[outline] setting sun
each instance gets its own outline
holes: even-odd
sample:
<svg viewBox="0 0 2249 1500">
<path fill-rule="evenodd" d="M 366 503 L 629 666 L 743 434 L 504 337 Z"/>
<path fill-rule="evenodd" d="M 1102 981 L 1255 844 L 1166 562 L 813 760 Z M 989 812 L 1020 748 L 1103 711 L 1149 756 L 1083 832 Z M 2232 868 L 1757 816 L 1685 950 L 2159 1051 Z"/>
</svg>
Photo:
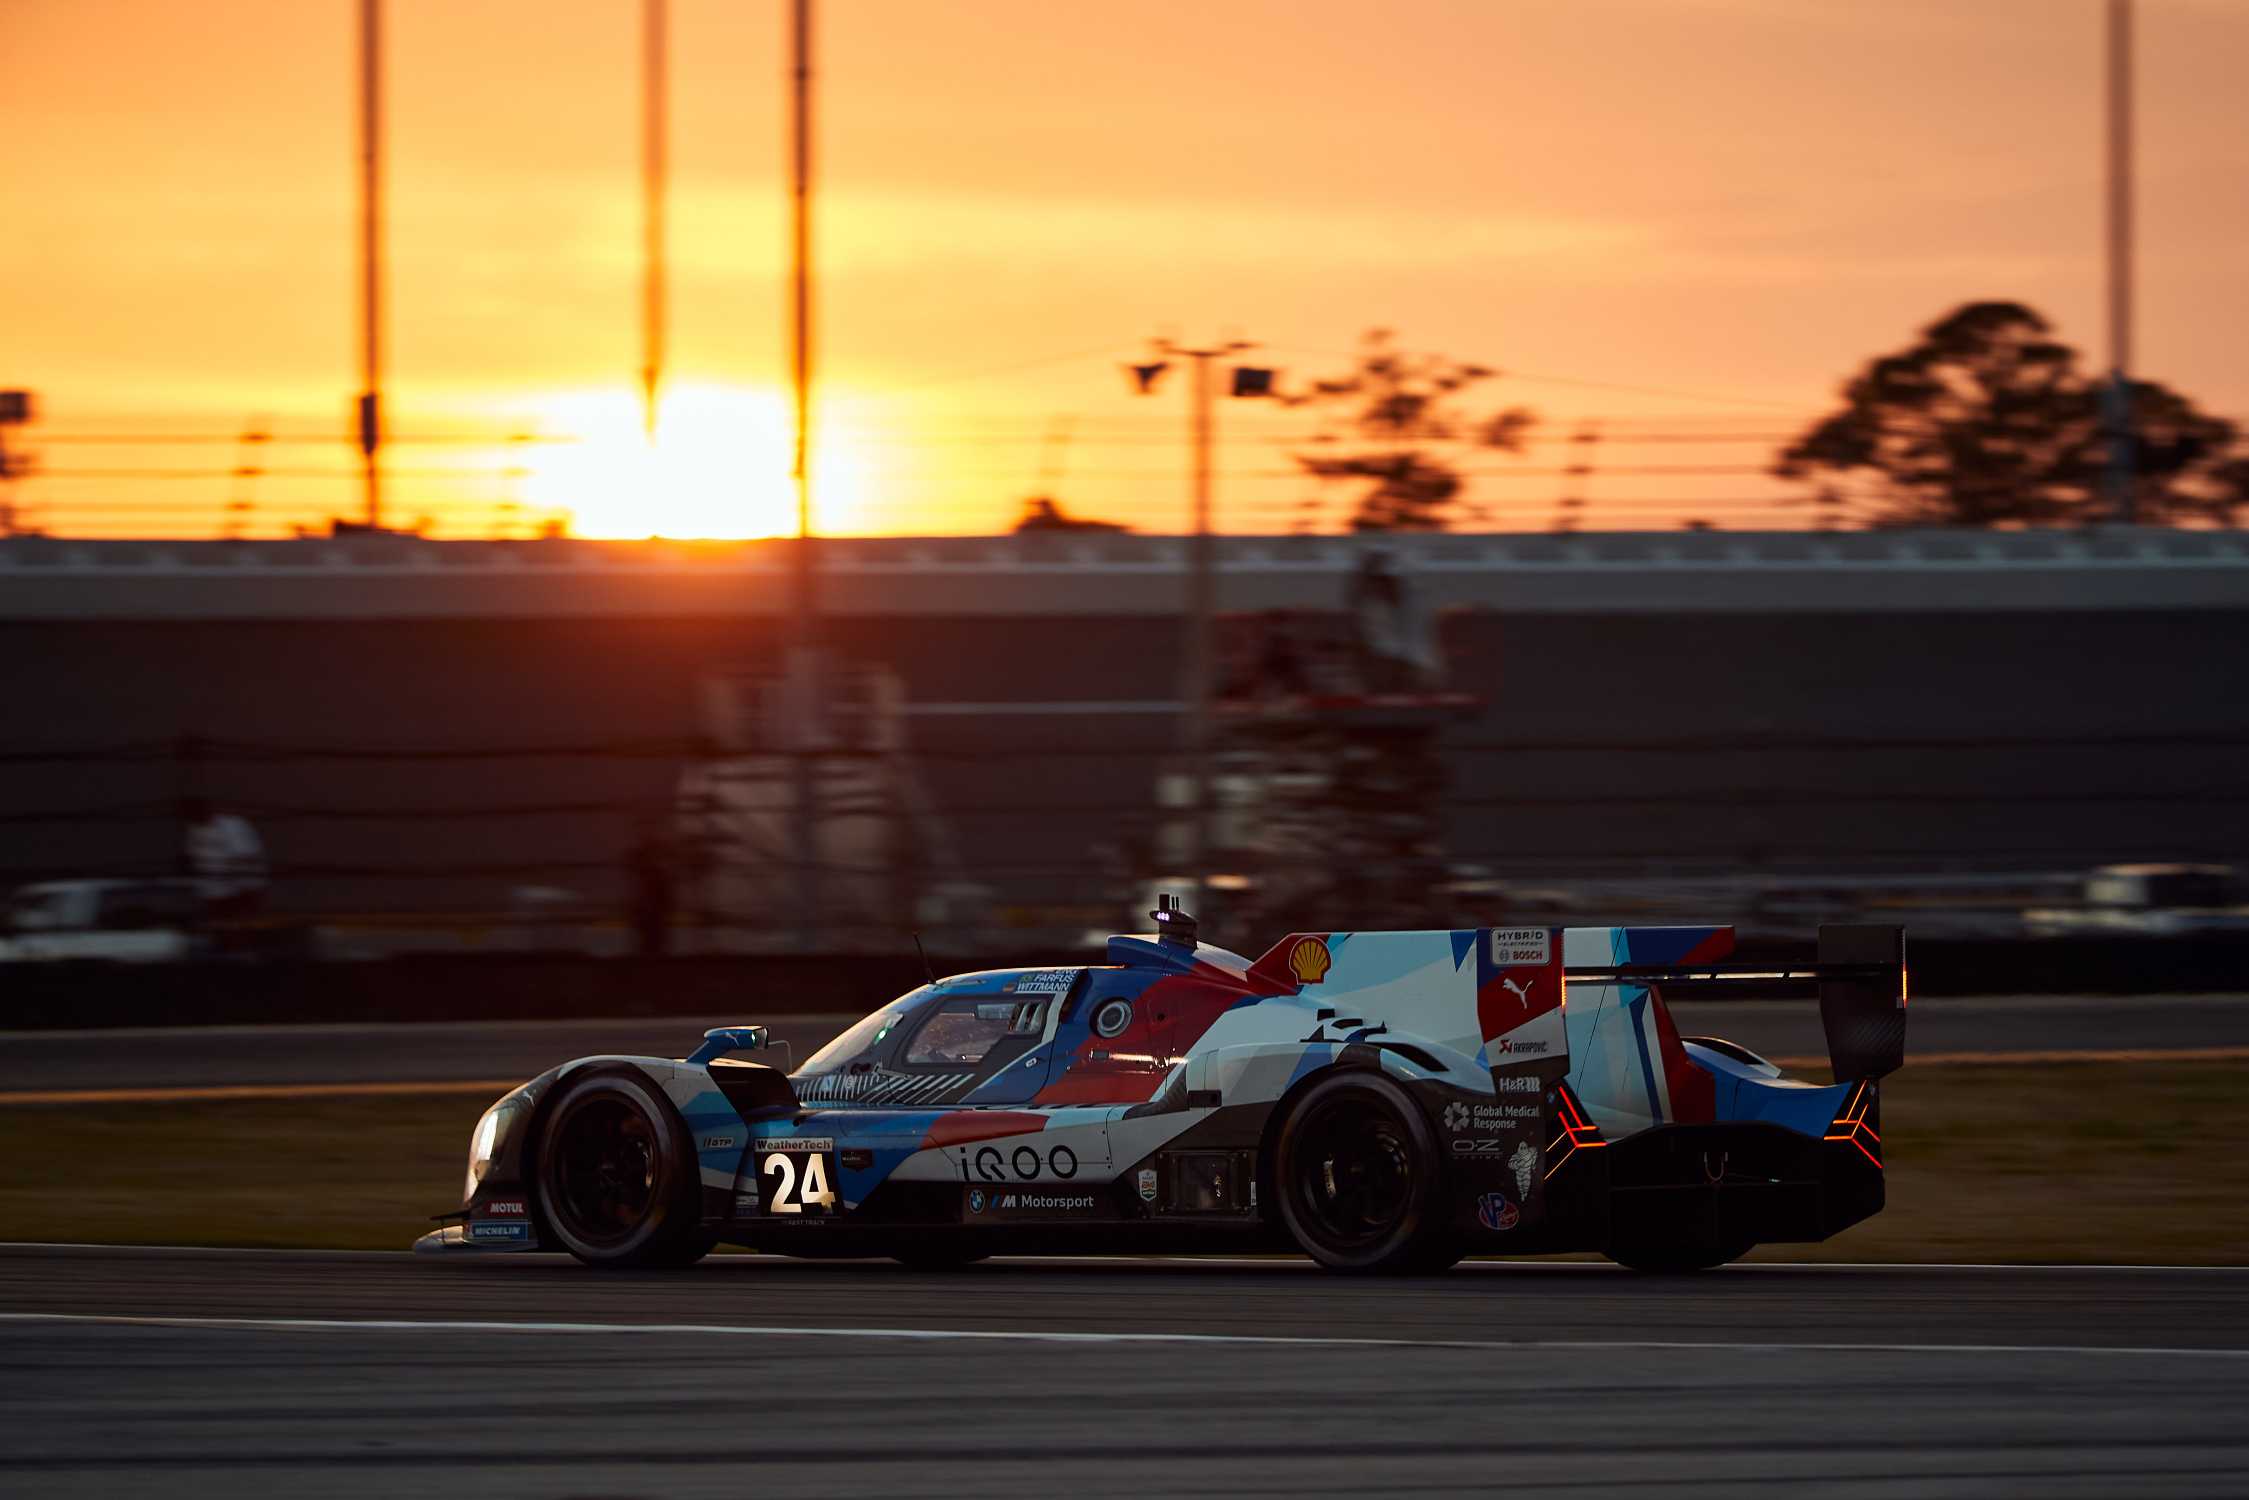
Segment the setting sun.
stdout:
<svg viewBox="0 0 2249 1500">
<path fill-rule="evenodd" d="M 626 392 L 579 393 L 549 397 L 538 404 L 544 431 L 561 440 L 538 448 L 528 462 L 528 499 L 536 509 L 567 513 L 570 533 L 591 538 L 646 538 L 744 539 L 793 534 L 797 529 L 796 502 L 790 478 L 790 433 L 786 408 L 775 395 L 724 387 L 686 386 L 665 395 L 653 444 L 644 429 L 638 401 Z"/>
</svg>

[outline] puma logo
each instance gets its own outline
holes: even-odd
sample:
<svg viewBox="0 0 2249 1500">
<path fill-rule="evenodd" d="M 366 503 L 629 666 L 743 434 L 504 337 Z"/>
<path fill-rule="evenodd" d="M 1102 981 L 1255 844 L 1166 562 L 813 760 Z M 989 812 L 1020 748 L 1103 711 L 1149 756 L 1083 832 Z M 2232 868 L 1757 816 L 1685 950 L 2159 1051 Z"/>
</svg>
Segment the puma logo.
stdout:
<svg viewBox="0 0 2249 1500">
<path fill-rule="evenodd" d="M 1527 1010 L 1531 985 L 1535 985 L 1535 978 L 1519 986 L 1512 978 L 1503 978 L 1501 982 L 1502 988 L 1516 995 L 1523 1008 Z"/>
</svg>

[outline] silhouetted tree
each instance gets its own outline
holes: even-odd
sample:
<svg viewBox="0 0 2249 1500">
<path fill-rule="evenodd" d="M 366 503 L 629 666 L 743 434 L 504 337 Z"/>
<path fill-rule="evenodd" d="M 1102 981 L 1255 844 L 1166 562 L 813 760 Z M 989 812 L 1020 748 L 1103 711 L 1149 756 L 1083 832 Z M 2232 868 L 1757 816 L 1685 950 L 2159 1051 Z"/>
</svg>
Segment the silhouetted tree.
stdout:
<svg viewBox="0 0 2249 1500">
<path fill-rule="evenodd" d="M 1965 304 L 1927 328 L 1912 348 L 1874 360 L 1843 388 L 1844 408 L 1817 423 L 1779 454 L 1771 472 L 1787 479 L 1867 478 L 1875 483 L 1868 523 L 1878 526 L 1974 526 L 2106 520 L 2100 489 L 2109 458 L 2101 380 L 2078 369 L 2078 352 L 2051 337 L 2047 320 L 2026 306 L 2008 301 Z M 2143 522 L 2215 520 L 2228 524 L 2249 498 L 2249 462 L 2233 424 L 2198 411 L 2189 400 L 2154 382 L 2132 382 L 2129 403 L 2134 441 L 2135 512 Z"/>
<path fill-rule="evenodd" d="M 1016 533 L 1036 532 L 1120 533 L 1129 531 L 1129 527 L 1120 523 L 1089 519 L 1068 515 L 1053 498 L 1046 496 L 1032 496 L 1025 501 L 1025 509 L 1013 528 Z"/>
<path fill-rule="evenodd" d="M 1389 331 L 1378 329 L 1364 335 L 1354 369 L 1344 377 L 1314 382 L 1307 390 L 1283 397 L 1288 404 L 1314 407 L 1329 421 L 1311 440 L 1318 451 L 1294 455 L 1304 470 L 1322 481 L 1356 481 L 1362 486 L 1350 524 L 1357 531 L 1431 531 L 1445 529 L 1457 509 L 1474 517 L 1481 513 L 1460 503 L 1464 482 L 1455 454 L 1469 446 L 1519 452 L 1537 417 L 1526 408 L 1510 407 L 1476 419 L 1463 413 L 1454 398 L 1470 386 L 1498 375 L 1497 370 L 1436 355 L 1411 355 L 1398 350 Z"/>
</svg>

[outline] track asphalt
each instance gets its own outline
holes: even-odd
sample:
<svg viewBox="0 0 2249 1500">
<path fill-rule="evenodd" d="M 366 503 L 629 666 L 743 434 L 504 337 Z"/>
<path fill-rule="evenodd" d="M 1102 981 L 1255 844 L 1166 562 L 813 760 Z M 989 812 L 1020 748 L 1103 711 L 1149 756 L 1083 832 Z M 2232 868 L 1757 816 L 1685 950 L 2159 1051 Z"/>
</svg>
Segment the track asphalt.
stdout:
<svg viewBox="0 0 2249 1500">
<path fill-rule="evenodd" d="M 307 1084 L 395 1085 L 471 1082 L 508 1086 L 573 1057 L 600 1054 L 679 1056 L 692 1048 L 705 1028 L 751 1017 L 400 1025 L 157 1028 L 129 1030 L 0 1032 L 0 1096 L 132 1089 L 276 1088 Z M 2249 995 L 2124 997 L 2018 997 L 1920 1000 L 1911 1009 L 1908 1060 L 2055 1052 L 2180 1051 L 2249 1048 Z M 1692 1002 L 1675 1008 L 1683 1031 L 1727 1037 L 1775 1058 L 1823 1060 L 1827 1052 L 1815 1004 L 1787 1002 Z M 856 1016 L 764 1017 L 801 1063 Z"/>
<path fill-rule="evenodd" d="M 889 1495 L 1453 1493 L 1947 1495 L 2238 1495 L 2249 1490 L 2249 1270 L 1740 1266 L 1692 1278 L 1643 1278 L 1602 1265 L 1472 1263 L 1440 1277 L 1376 1281 L 1330 1277 L 1296 1261 L 997 1261 L 938 1276 L 878 1263 L 813 1264 L 724 1255 L 677 1274 L 599 1274 L 547 1255 L 472 1258 L 0 1246 L 0 1493 L 385 1496 L 440 1487 L 491 1496 L 677 1496 L 873 1492 Z"/>
</svg>

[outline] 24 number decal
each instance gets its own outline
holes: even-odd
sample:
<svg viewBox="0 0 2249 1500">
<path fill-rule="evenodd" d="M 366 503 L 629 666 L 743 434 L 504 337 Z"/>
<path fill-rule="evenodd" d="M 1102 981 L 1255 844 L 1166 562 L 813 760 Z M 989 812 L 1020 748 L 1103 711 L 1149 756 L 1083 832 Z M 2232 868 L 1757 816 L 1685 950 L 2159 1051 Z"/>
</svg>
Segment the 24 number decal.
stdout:
<svg viewBox="0 0 2249 1500">
<path fill-rule="evenodd" d="M 757 1153 L 759 1178 L 764 1209 L 768 1214 L 831 1214 L 836 1212 L 839 1199 L 831 1184 L 829 1165 L 834 1147 L 833 1139 L 791 1138 L 762 1142 Z"/>
</svg>

